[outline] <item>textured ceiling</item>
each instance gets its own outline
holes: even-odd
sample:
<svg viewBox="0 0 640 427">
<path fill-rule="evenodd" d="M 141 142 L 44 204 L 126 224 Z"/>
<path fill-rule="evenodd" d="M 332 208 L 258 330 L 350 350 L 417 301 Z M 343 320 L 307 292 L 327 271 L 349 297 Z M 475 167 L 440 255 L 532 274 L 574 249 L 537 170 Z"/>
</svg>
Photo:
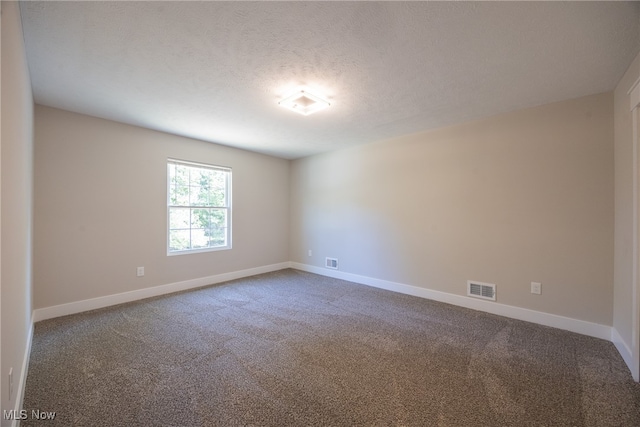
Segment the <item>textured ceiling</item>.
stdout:
<svg viewBox="0 0 640 427">
<path fill-rule="evenodd" d="M 294 158 L 462 122 L 512 110 L 612 90 L 639 50 L 640 4 L 629 2 L 508 2 L 288 2 L 22 2 L 21 8 L 28 61 L 36 103 L 286 158 Z M 276 105 L 279 99 L 298 86 L 314 87 L 332 103 L 330 108 L 305 118 Z"/>
</svg>

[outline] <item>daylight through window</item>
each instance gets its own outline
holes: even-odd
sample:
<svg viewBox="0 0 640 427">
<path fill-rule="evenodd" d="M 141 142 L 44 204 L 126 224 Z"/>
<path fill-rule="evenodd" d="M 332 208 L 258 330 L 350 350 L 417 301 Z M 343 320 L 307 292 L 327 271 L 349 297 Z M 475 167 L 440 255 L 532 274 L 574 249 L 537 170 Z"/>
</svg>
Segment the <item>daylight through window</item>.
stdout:
<svg viewBox="0 0 640 427">
<path fill-rule="evenodd" d="M 174 160 L 169 159 L 168 164 L 168 249 L 169 255 L 231 248 L 231 169 L 222 167 Z"/>
</svg>

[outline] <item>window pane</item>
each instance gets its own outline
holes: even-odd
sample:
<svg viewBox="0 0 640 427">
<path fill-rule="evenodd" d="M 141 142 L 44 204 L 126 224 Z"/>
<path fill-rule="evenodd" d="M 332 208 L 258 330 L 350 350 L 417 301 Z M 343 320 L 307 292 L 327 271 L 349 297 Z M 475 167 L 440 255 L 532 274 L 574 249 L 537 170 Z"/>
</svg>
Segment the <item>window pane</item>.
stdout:
<svg viewBox="0 0 640 427">
<path fill-rule="evenodd" d="M 190 186 L 189 189 L 189 206 L 207 206 L 208 196 L 206 192 L 203 192 L 202 187 L 196 186 Z"/>
<path fill-rule="evenodd" d="M 227 225 L 227 209 L 211 209 L 211 228 L 225 228 Z"/>
<path fill-rule="evenodd" d="M 171 230 L 180 229 L 190 229 L 190 208 L 171 208 L 169 212 L 169 227 Z"/>
<path fill-rule="evenodd" d="M 215 228 L 211 230 L 211 234 L 210 239 L 212 248 L 213 247 L 221 246 L 225 246 L 227 245 L 226 236 L 226 228 Z"/>
<path fill-rule="evenodd" d="M 211 225 L 210 234 L 212 246 L 227 246 L 227 209 L 211 209 Z"/>
<path fill-rule="evenodd" d="M 227 188 L 226 182 L 227 180 L 227 173 L 216 171 L 212 184 L 209 195 L 211 202 L 212 206 L 227 206 L 226 194 Z"/>
<path fill-rule="evenodd" d="M 211 204 L 211 206 L 222 207 L 226 206 L 226 196 L 225 198 L 224 190 L 219 190 L 214 188 L 210 191 L 209 195 L 209 199 Z"/>
<path fill-rule="evenodd" d="M 169 230 L 169 245 L 170 251 L 178 251 L 190 249 L 190 230 Z"/>
<path fill-rule="evenodd" d="M 193 168 L 191 171 L 191 185 L 197 185 L 201 187 L 207 187 L 211 185 L 211 178 L 214 172 L 210 169 L 199 169 Z"/>
<path fill-rule="evenodd" d="M 173 186 L 189 186 L 189 167 L 182 165 L 170 165 L 174 167 L 169 171 L 174 173 L 170 175 L 170 184 Z"/>
<path fill-rule="evenodd" d="M 206 229 L 198 229 L 192 228 L 191 233 L 191 241 L 192 249 L 199 249 L 209 247 L 209 239 L 206 233 Z"/>
<path fill-rule="evenodd" d="M 190 175 L 190 185 L 196 186 L 200 186 L 201 177 L 204 171 L 201 168 L 191 167 L 189 171 Z"/>
<path fill-rule="evenodd" d="M 189 187 L 180 185 L 172 185 L 169 189 L 169 204 L 177 206 L 189 206 Z"/>
<path fill-rule="evenodd" d="M 197 181 L 192 181 L 192 185 L 197 185 L 204 188 L 206 193 L 212 184 L 212 180 L 213 172 L 212 170 L 204 169 L 200 169 L 197 177 Z"/>
<path fill-rule="evenodd" d="M 193 228 L 210 229 L 210 218 L 211 214 L 209 209 L 191 209 L 191 227 Z"/>
</svg>

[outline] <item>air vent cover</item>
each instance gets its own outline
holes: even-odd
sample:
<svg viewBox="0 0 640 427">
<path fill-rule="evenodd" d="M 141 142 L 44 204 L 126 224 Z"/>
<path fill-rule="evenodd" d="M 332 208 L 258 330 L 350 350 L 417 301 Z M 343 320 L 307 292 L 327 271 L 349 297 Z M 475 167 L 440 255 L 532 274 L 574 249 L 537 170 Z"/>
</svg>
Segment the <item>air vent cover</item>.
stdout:
<svg viewBox="0 0 640 427">
<path fill-rule="evenodd" d="M 332 269 L 338 269 L 338 260 L 334 258 L 328 258 L 327 256 L 326 261 L 326 267 Z"/>
<path fill-rule="evenodd" d="M 480 282 L 474 281 L 467 281 L 467 295 L 469 296 L 495 301 L 496 299 L 496 285 L 494 284 Z"/>
</svg>

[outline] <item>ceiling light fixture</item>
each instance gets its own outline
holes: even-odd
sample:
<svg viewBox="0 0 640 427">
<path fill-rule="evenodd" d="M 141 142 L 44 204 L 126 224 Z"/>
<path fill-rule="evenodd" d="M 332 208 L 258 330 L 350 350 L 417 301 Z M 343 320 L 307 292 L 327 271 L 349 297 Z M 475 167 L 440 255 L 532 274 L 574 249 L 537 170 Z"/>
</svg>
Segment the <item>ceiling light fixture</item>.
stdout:
<svg viewBox="0 0 640 427">
<path fill-rule="evenodd" d="M 306 116 L 326 108 L 331 105 L 329 102 L 304 90 L 298 90 L 293 94 L 283 99 L 279 103 L 279 105 Z"/>
</svg>

